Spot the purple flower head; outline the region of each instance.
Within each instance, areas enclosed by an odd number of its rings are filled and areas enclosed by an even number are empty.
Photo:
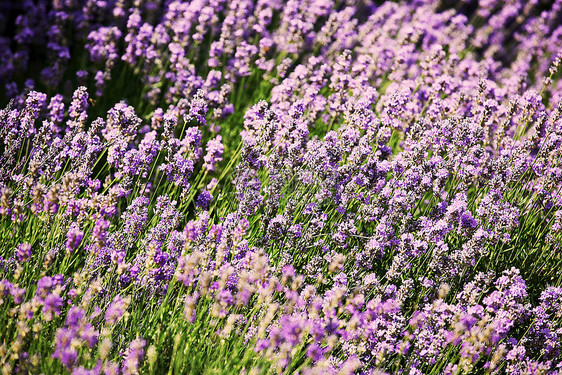
[[[75,91],[73,95],[73,99],[69,107],[69,117],[70,119],[68,123],[71,128],[81,128],[84,124],[87,118],[87,114],[86,111],[88,107],[88,93],[86,87],[82,86]]]
[[[477,220],[475,220],[470,212],[466,212],[462,214],[461,214],[459,219],[461,227],[465,228],[470,229],[476,228],[479,224]]]
[[[137,238],[140,233],[144,228],[148,219],[148,210],[149,202],[148,198],[143,197],[139,197],[133,200],[121,217],[123,221],[123,226],[124,232],[132,236],[133,239],[137,239]]]
[[[193,160],[187,159],[180,154],[181,153],[176,153],[170,158],[168,163],[164,163],[160,165],[159,169],[165,172],[167,176],[167,180],[179,186],[184,187],[187,191],[190,187],[189,178],[194,169],[194,164]]]
[[[207,152],[204,158],[204,167],[209,171],[214,171],[215,167],[218,162],[222,161],[223,151],[224,153],[224,147],[221,142],[222,138],[220,135],[217,135],[216,138],[208,142],[206,148]]]
[[[257,339],[256,345],[254,349],[254,351],[258,353],[266,350],[270,345],[270,340],[268,339],[263,338],[258,340]]]
[[[204,234],[207,228],[209,217],[208,213],[204,211],[198,218],[197,220],[190,220],[186,225],[184,230],[185,238],[190,241],[194,241],[200,236]]]
[[[71,252],[77,249],[80,244],[81,243],[84,236],[84,231],[80,230],[77,223],[72,223],[67,233],[66,240],[66,247],[67,251]]]
[[[74,306],[69,309],[65,324],[70,327],[74,328],[78,328],[82,322],[85,316],[85,314],[84,310],[78,307]]]
[[[108,233],[107,230],[110,226],[110,222],[109,221],[102,218],[101,218],[97,220],[92,231],[92,236],[97,243],[102,245],[105,241],[106,237]]]
[[[301,224],[295,224],[289,228],[289,232],[296,238],[298,238],[302,237],[303,233]]]
[[[105,320],[106,324],[113,325],[120,320],[123,316],[130,303],[130,298],[126,297],[125,298],[119,295],[115,297],[106,311],[105,316]]]
[[[53,276],[45,276],[38,280],[37,285],[37,289],[35,293],[35,297],[42,301],[47,297],[48,293],[50,293],[52,289],[63,284],[63,275],[57,275]]]
[[[37,118],[41,110],[45,107],[47,99],[46,94],[39,92],[35,91],[31,91],[28,95],[26,99],[26,109],[31,112],[32,116],[35,118]]]
[[[118,40],[121,38],[121,31],[116,27],[100,27],[100,28],[91,32],[88,36],[88,43],[87,47],[92,61],[96,62],[100,62],[108,60],[112,61],[116,60],[118,56],[117,45]]]
[[[55,339],[56,347],[55,351],[52,355],[53,358],[58,358],[65,367],[70,370],[75,363],[77,359],[78,355],[78,351],[70,345],[72,341],[76,336],[76,334],[73,330],[65,328],[61,328],[57,330]]]
[[[197,127],[190,127],[186,130],[183,142],[183,144],[188,145],[188,147],[192,149],[196,149],[201,146],[202,133],[201,132]]]
[[[308,348],[307,349],[307,355],[311,360],[315,361],[319,361],[320,359],[324,357],[324,353],[322,347],[316,343],[312,342],[314,343],[309,344]]]
[[[136,132],[142,121],[135,113],[135,109],[124,102],[117,103],[117,104],[107,112],[107,120],[106,127],[102,132],[103,136],[109,141],[111,141],[125,137],[129,137],[136,134]]]
[[[139,338],[132,341],[129,346],[125,354],[123,366],[123,374],[128,375],[137,374],[140,362],[144,356],[144,348],[146,344],[146,341],[140,338]]]
[[[57,316],[61,315],[61,310],[63,306],[63,299],[59,295],[54,293],[49,293],[44,301],[44,305],[42,311],[42,313],[46,320],[49,321],[53,314]]]
[[[15,255],[18,261],[21,262],[27,262],[30,260],[32,253],[31,249],[31,245],[27,243],[21,243],[16,250]]]
[[[198,197],[196,201],[196,206],[204,210],[208,209],[213,197],[209,191],[205,190],[198,196]]]
[[[205,118],[208,110],[208,106],[206,101],[206,97],[205,93],[201,90],[199,90],[194,97],[190,104],[190,108],[185,120],[190,121],[194,119],[202,125],[206,125],[206,120]]]
[[[54,123],[57,124],[61,123],[64,118],[64,110],[65,106],[63,102],[63,95],[57,94],[51,98],[50,102],[48,106],[48,119]]]
[[[17,305],[21,304],[24,301],[25,297],[26,290],[25,288],[21,288],[19,287],[15,284],[8,283],[5,281],[4,285],[1,286],[3,287],[7,287],[8,290],[13,299],[14,303]]]

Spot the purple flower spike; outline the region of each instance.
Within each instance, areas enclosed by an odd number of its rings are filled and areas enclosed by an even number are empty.
[[[27,262],[30,260],[32,253],[31,249],[31,245],[27,243],[21,243],[16,250],[15,255],[18,261],[21,262]]]
[[[198,197],[196,201],[196,206],[204,210],[208,209],[213,197],[209,191],[205,190],[198,196]]]

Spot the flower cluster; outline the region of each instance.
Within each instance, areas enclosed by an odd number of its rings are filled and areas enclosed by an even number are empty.
[[[314,0],[265,1],[239,0],[152,0],[60,1],[40,0],[0,6],[0,46],[0,323],[0,363],[3,373],[130,374],[147,373],[451,374],[469,373],[558,374],[562,369],[562,80],[558,71],[562,58],[562,2],[464,0],[456,3],[419,0],[392,2]]]

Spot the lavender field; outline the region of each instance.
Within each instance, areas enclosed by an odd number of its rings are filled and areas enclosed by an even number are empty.
[[[413,374],[562,374],[562,73],[562,1],[528,0],[401,1],[331,0],[0,0],[0,368],[2,374]]]

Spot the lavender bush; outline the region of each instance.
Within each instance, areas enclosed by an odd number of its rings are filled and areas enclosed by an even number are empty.
[[[228,373],[241,374],[562,374],[562,82],[558,70],[562,61],[562,1],[421,1],[386,2],[317,0],[56,0],[0,1],[0,253],[0,362],[3,374],[209,374]]]

